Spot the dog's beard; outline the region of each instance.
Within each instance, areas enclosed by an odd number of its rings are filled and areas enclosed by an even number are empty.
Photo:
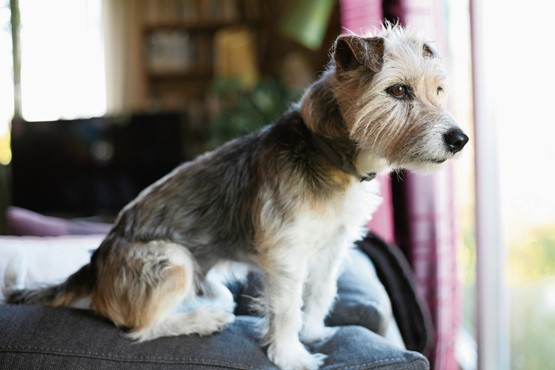
[[[380,114],[376,117],[368,114],[366,118],[368,123],[358,123],[351,133],[351,137],[358,137],[357,145],[361,150],[370,153],[376,157],[385,159],[391,169],[403,169],[428,171],[441,168],[444,163],[458,154],[450,151],[444,137],[447,132],[457,127],[455,123],[450,119],[428,115],[411,114],[406,107],[391,104],[392,111],[386,116]]]

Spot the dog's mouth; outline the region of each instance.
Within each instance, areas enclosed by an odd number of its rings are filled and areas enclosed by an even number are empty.
[[[408,161],[403,161],[401,165],[395,165],[393,162],[391,165],[392,168],[401,168],[411,170],[431,170],[437,166],[447,161],[450,158],[438,158],[430,157],[426,158],[418,157],[413,157]]]
[[[425,161],[428,162],[436,164],[440,164],[443,163],[448,159],[445,158],[443,159],[429,159]]]
[[[441,164],[445,162],[448,158],[429,157],[413,156],[410,161],[414,163],[418,163],[427,164],[425,163],[434,164]]]

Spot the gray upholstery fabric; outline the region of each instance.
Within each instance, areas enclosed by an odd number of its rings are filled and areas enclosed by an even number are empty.
[[[0,369],[212,369],[277,369],[268,359],[256,336],[257,317],[241,315],[221,333],[209,337],[185,336],[159,339],[144,343],[135,343],[125,338],[122,331],[103,319],[95,316],[88,311],[29,306],[0,305]],[[380,333],[386,330],[390,321],[390,304],[374,272],[370,260],[358,251],[353,251],[345,270],[339,281],[339,298],[328,321],[333,325],[342,325],[337,334],[328,341],[311,345],[309,349],[329,355],[323,369],[387,369],[424,370],[429,368],[428,361],[420,354],[401,349],[370,330]],[[245,311],[244,301],[239,300],[239,310]],[[238,297],[246,297],[243,292]]]
[[[360,325],[382,336],[386,333],[392,317],[392,310],[390,301],[384,287],[379,280],[376,274],[375,268],[370,260],[360,249],[355,249],[350,252],[345,264],[343,272],[340,277],[338,283],[338,299],[327,321],[330,326],[353,325]]]
[[[134,343],[124,337],[121,331],[109,323],[85,311],[34,306],[18,306],[4,305],[0,309],[0,369],[173,369],[219,369],[275,369],[257,343],[255,328],[257,317],[241,316],[221,333],[209,337],[187,336],[159,339],[145,343]],[[343,328],[329,341],[311,346],[312,350],[328,354],[325,369],[427,369],[427,362],[422,355],[394,348],[381,337],[360,326],[348,326]]]

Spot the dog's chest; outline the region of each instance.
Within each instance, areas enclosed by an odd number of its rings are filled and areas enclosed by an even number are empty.
[[[298,217],[294,227],[307,246],[314,249],[319,249],[323,246],[336,243],[351,243],[360,238],[364,228],[381,201],[379,194],[379,185],[376,180],[371,182],[359,183],[354,184],[345,191],[324,204],[316,207],[309,207]]]

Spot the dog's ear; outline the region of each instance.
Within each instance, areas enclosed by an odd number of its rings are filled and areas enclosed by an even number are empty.
[[[425,57],[432,58],[437,58],[438,56],[437,52],[429,45],[425,43],[423,45],[422,55]]]
[[[342,35],[337,38],[333,50],[333,56],[336,64],[336,68],[339,72],[351,70],[363,65],[375,73],[380,71],[383,63],[384,47],[384,40],[380,37],[375,37],[367,38],[354,35]]]

